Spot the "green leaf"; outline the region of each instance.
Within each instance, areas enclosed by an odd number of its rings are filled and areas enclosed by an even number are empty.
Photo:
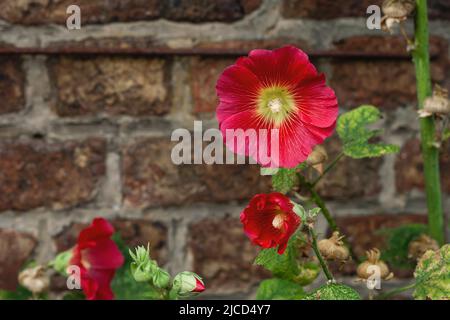
[[[27,300],[31,298],[32,298],[32,293],[27,289],[19,285],[15,291],[0,290],[0,300]]]
[[[299,285],[290,281],[282,279],[274,278],[262,281],[259,286],[256,296],[256,300],[298,300],[302,299],[305,295],[303,288]]]
[[[442,136],[442,142],[443,142],[450,138],[450,130],[448,127],[444,132]]]
[[[380,112],[376,107],[368,105],[363,105],[340,116],[337,122],[336,130],[343,143],[343,150],[345,155],[354,158],[378,157],[387,154],[399,152],[399,147],[391,144],[375,143],[369,143],[370,139],[377,136],[382,132],[379,130],[371,130],[367,129],[367,125],[374,123],[380,119]]]
[[[416,239],[422,234],[427,234],[427,226],[423,224],[408,224],[395,228],[388,228],[380,230],[378,233],[385,236],[387,247],[383,252],[381,258],[386,261],[390,265],[396,268],[405,269],[413,269],[415,264],[412,260],[408,258],[408,251],[410,242]]]
[[[260,175],[263,176],[271,176],[276,174],[279,170],[279,168],[260,168]]]
[[[256,258],[254,263],[263,267],[272,272],[273,276],[280,278],[294,281],[298,275],[300,271],[298,261],[298,257],[300,253],[299,246],[303,240],[301,240],[301,234],[302,233],[298,232],[292,236],[288,243],[287,249],[282,255],[278,254],[276,248],[265,249],[261,250]]]
[[[286,193],[290,191],[294,186],[298,184],[297,171],[301,170],[307,167],[306,161],[298,165],[294,168],[278,168],[278,171],[272,175],[272,185],[274,190],[282,193]]]
[[[450,245],[446,243],[440,250],[434,251],[428,250],[419,261],[414,274],[416,281],[416,285],[414,293],[414,298],[420,300],[428,299],[435,300],[446,300],[450,299]]]
[[[309,285],[310,284],[317,278],[321,271],[321,269],[319,265],[313,262],[306,262],[304,263],[299,265],[299,272],[297,276],[295,277],[294,281],[300,285],[305,286]]]
[[[303,206],[293,201],[290,202],[293,204],[293,209],[294,213],[296,213],[300,218],[302,223],[304,223],[306,221],[307,217],[306,211]]]
[[[317,289],[312,293],[306,296],[305,300],[361,300],[359,293],[350,287],[345,285],[337,284],[327,284]]]
[[[280,168],[277,173],[272,176],[272,185],[274,190],[282,193],[286,193],[290,191],[298,182],[296,174],[296,169],[290,169]]]

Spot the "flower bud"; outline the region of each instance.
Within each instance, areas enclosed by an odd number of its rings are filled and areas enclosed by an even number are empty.
[[[18,280],[21,285],[29,290],[33,293],[38,294],[45,292],[49,288],[50,280],[43,266],[40,265],[35,267],[26,269],[21,272],[18,277]]]
[[[70,250],[68,250],[58,254],[55,258],[50,264],[53,268],[54,270],[63,275],[67,275],[67,268],[69,265],[71,258],[72,260],[73,252],[71,248]]]
[[[349,259],[349,250],[344,244],[342,240],[344,236],[340,236],[339,232],[335,231],[329,239],[323,239],[318,242],[318,247],[321,254],[325,259],[330,260],[334,260],[345,261]]]
[[[197,274],[190,272],[185,271],[176,275],[173,281],[173,289],[179,296],[184,297],[198,293],[199,293],[205,290],[204,284],[201,278]]]
[[[164,288],[168,287],[170,280],[170,276],[168,272],[160,268],[158,268],[158,270],[153,274],[153,278],[152,278],[154,286],[161,289]]]
[[[433,95],[425,100],[423,109],[419,110],[419,117],[425,117],[430,116],[434,114],[443,115],[450,114],[450,103],[448,99],[448,91],[442,88],[438,85],[436,85],[433,91]]]
[[[376,248],[373,249],[366,252],[367,260],[363,262],[358,266],[357,270],[357,274],[359,278],[366,280],[373,276],[374,271],[373,270],[374,267],[378,267],[380,278],[386,280],[393,278],[393,273],[389,271],[388,267],[384,261],[380,260],[380,255],[381,255],[380,251]]]
[[[424,234],[421,235],[416,239],[410,242],[408,248],[408,257],[411,258],[415,259],[419,259],[424,255],[426,251],[431,250],[435,251],[439,249],[439,245],[438,244],[435,240],[428,236]]]
[[[306,160],[307,164],[312,166],[320,164],[324,162],[329,158],[325,149],[322,145],[316,145],[311,153]]]
[[[415,7],[415,0],[385,0],[382,5],[382,10],[384,14],[388,17],[393,18],[402,18],[406,17],[412,13]]]
[[[157,271],[159,269],[156,262],[150,259],[149,247],[146,248],[142,246],[138,246],[134,254],[130,249],[129,253],[133,260],[130,266],[132,274],[134,278],[137,282],[146,282],[152,280],[153,276]]]

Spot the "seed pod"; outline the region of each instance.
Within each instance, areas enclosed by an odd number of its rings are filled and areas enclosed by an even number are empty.
[[[390,273],[388,267],[384,261],[380,260],[380,252],[377,248],[371,249],[373,250],[366,251],[367,260],[363,262],[358,266],[357,270],[357,274],[359,278],[366,280],[370,278],[370,277],[374,275],[374,270],[373,272],[374,267],[378,267],[380,274],[381,279],[388,280],[393,277],[393,273]]]
[[[439,245],[438,244],[435,240],[428,236],[424,234],[422,234],[416,239],[410,242],[408,248],[408,257],[414,259],[420,259],[426,251],[431,250],[435,251],[439,249]]]
[[[47,275],[44,267],[39,265],[35,267],[23,270],[18,276],[18,280],[21,285],[29,290],[35,294],[39,294],[46,291],[48,289],[50,282],[49,278]]]
[[[448,98],[448,91],[442,88],[438,85],[436,85],[433,91],[433,95],[425,100],[423,110],[418,114],[422,117],[434,114],[438,114],[443,115],[450,114],[450,104]]]
[[[339,236],[339,232],[335,231],[329,239],[323,239],[318,242],[318,247],[321,254],[325,259],[330,260],[335,260],[344,261],[348,260],[349,256],[349,250],[344,244],[342,240],[343,236]]]
[[[408,16],[414,11],[415,5],[415,1],[413,0],[385,0],[382,5],[382,10],[384,14],[384,15],[390,18],[403,18]]]
[[[307,164],[312,166],[320,164],[324,162],[329,158],[325,149],[322,145],[316,145],[311,153],[306,160]]]

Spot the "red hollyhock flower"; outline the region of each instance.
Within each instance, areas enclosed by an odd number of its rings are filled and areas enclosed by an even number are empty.
[[[244,230],[246,234],[254,244],[258,245],[264,248],[269,248],[278,247],[278,253],[282,255],[285,250],[289,239],[301,223],[301,219],[293,210],[293,206],[288,197],[280,193],[271,193],[269,194],[259,194],[254,196],[251,200],[249,204],[240,215],[240,219],[244,226]]]
[[[114,229],[108,221],[102,218],[95,218],[90,226],[84,229],[79,233],[77,245],[73,248],[73,255],[70,264],[76,265],[80,268],[81,276],[81,286],[88,300],[109,300],[114,299],[114,295],[111,289],[110,284],[114,276],[116,269],[120,268],[124,262],[124,258],[114,241],[110,239],[114,232]]]
[[[240,155],[250,156],[263,166],[291,168],[306,160],[315,145],[322,143],[334,131],[338,110],[337,99],[333,90],[326,86],[324,74],[319,74],[314,66],[310,63],[307,55],[301,50],[292,46],[287,46],[273,51],[267,50],[252,50],[248,57],[240,57],[234,65],[228,67],[222,74],[217,83],[216,89],[220,101],[216,113],[224,140],[229,149]],[[234,139],[226,139],[226,129],[241,130],[255,129],[258,137],[263,134],[261,129],[267,129],[266,142],[260,142],[258,147],[247,140],[241,144]],[[270,137],[274,129],[278,129],[279,137],[277,155],[270,153],[271,145]],[[267,160],[263,159],[258,148],[262,149],[273,159]],[[277,163],[273,162],[274,156],[278,158]]]

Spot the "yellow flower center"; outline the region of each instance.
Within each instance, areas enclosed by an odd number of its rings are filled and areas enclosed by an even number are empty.
[[[257,103],[257,112],[265,121],[273,124],[277,127],[281,125],[290,115],[294,111],[295,107],[295,103],[294,99],[292,95],[287,88],[279,86],[273,86],[261,90]]]
[[[285,214],[281,213],[280,214],[276,214],[272,222],[273,227],[277,229],[281,229],[283,227],[284,223],[284,222],[286,218]]]

